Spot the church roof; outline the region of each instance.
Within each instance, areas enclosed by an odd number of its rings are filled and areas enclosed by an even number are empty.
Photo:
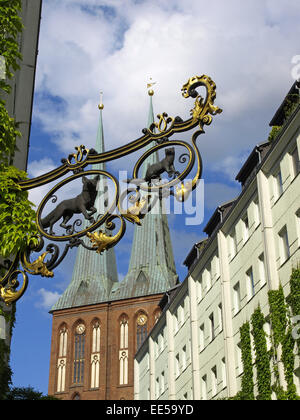
[[[162,200],[158,200],[151,212],[146,215],[142,222],[141,226],[135,225],[133,242],[128,272],[122,282],[114,286],[110,294],[110,300],[122,299],[147,295],[163,293],[177,283],[178,279],[174,259],[167,216],[164,208],[164,204]],[[144,177],[148,166],[158,161],[158,154],[153,152],[146,160],[142,169],[142,176]],[[154,121],[152,96],[150,96],[150,102],[148,120],[148,128]],[[147,150],[155,146],[155,141],[148,146]]]
[[[133,242],[128,273],[122,281],[118,281],[115,253],[113,248],[100,255],[81,247],[78,249],[71,282],[56,304],[52,307],[51,311],[68,308],[95,304],[114,300],[118,300],[141,296],[163,293],[178,283],[178,278],[175,265],[167,217],[162,200],[158,200],[156,204],[143,220],[141,226],[135,225]],[[101,109],[99,120],[96,147],[98,153],[104,152],[104,143],[102,113]],[[142,169],[142,177],[144,177],[148,166],[159,161],[158,153],[153,153],[146,160]],[[154,121],[152,96],[150,96],[150,102],[148,118],[148,128]],[[94,169],[105,169],[105,164],[93,165]],[[147,149],[152,148],[156,142],[151,142]],[[103,200],[98,200],[98,210]],[[106,185],[102,185],[98,190],[102,190]]]
[[[113,284],[118,282],[118,277],[115,253],[113,248],[103,252],[101,255],[95,252],[88,250],[82,246],[79,246],[77,253],[71,281],[67,288],[59,299],[57,303],[52,307],[51,311],[73,307],[95,304],[100,302],[107,301]],[[96,149],[99,154],[105,152],[104,142],[102,112],[101,106],[96,142]],[[98,213],[103,213],[103,200],[100,195],[106,187],[105,178],[101,176],[98,186],[99,193],[96,199],[95,207],[98,209]],[[93,165],[93,169],[105,170],[105,163],[102,163]],[[83,238],[88,246],[92,246],[88,238]],[[84,228],[88,225],[84,220]]]

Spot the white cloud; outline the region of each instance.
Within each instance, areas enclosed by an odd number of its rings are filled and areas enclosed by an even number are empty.
[[[63,2],[56,0],[45,0],[43,9],[36,88],[38,96],[34,114],[42,123],[44,130],[52,136],[52,140],[64,154],[73,151],[74,146],[80,144],[94,146],[97,128],[99,92],[103,88],[105,108],[104,118],[106,149],[112,149],[140,136],[147,119],[148,106],[146,83],[150,75],[157,83],[154,99],[155,113],[166,111],[171,115],[180,115],[186,119],[193,102],[182,98],[180,89],[190,76],[203,73],[209,74],[216,81],[218,94],[216,103],[224,109],[223,114],[216,117],[203,142],[203,152],[208,166],[224,160],[238,158],[249,146],[265,139],[268,129],[267,124],[283,96],[292,84],[291,74],[291,57],[297,53],[300,28],[295,16],[299,16],[300,8],[299,2],[291,1],[288,8],[283,0],[275,2],[256,0],[242,4],[236,0],[218,1],[207,7],[205,1],[187,1],[171,0],[166,3],[154,0],[139,2],[131,0],[116,1],[68,0]],[[55,97],[63,98],[63,103],[55,101]],[[230,175],[226,167],[223,173]]]
[[[60,296],[60,294],[59,293],[50,291],[43,288],[37,292],[41,299],[41,300],[36,303],[37,306],[47,310],[50,310],[52,306],[56,303]]]

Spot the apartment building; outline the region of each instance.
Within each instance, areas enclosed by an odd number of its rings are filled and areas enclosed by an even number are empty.
[[[207,238],[194,245],[184,263],[188,268],[188,275],[182,283],[165,294],[161,302],[162,314],[135,356],[135,399],[166,400],[207,400],[233,397],[241,388],[241,378],[243,371],[242,356],[240,344],[240,327],[248,320],[259,305],[265,317],[264,329],[268,338],[270,330],[268,291],[278,289],[279,285],[283,286],[285,296],[289,295],[289,281],[292,269],[300,263],[300,179],[299,175],[300,135],[300,120],[299,89],[295,82],[269,125],[282,127],[274,139],[260,144],[255,147],[237,175],[236,180],[241,183],[242,189],[240,195],[232,201],[222,204],[217,208],[204,229]],[[294,381],[300,394],[300,376],[299,359],[297,355]],[[292,102],[291,112],[287,115],[287,104]]]

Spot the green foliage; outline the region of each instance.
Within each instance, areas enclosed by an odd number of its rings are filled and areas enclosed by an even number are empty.
[[[278,134],[281,130],[282,127],[280,126],[273,126],[270,132],[268,137],[268,141],[271,142],[276,138]]]
[[[16,147],[16,138],[21,135],[13,118],[10,117],[5,107],[5,101],[0,99],[0,235],[1,239],[0,248],[0,256],[5,258],[11,255],[23,250],[30,244],[34,245],[37,241],[35,237],[37,233],[35,222],[35,213],[32,208],[32,204],[28,200],[28,193],[21,190],[17,182],[27,177],[26,173],[11,166]],[[22,23],[18,13],[21,9],[21,0],[12,0],[6,1],[0,0],[0,55],[5,58],[6,71],[6,75],[9,80],[13,75],[12,71],[18,70],[18,62],[21,58],[18,42],[18,35],[22,30]],[[0,87],[4,92],[9,92],[10,89],[7,80],[1,80]]]
[[[21,19],[18,14],[21,9],[21,0],[0,0],[0,55],[5,58],[6,68],[6,77],[10,79],[13,75],[12,70],[15,71],[19,68],[18,60],[22,59],[19,50],[18,39],[18,35],[22,30],[23,25]],[[0,80],[0,88],[9,94],[10,89],[5,80]]]
[[[299,358],[300,340],[295,340],[293,336],[293,330],[292,317],[300,314],[300,269],[293,268],[290,279],[290,295],[285,299],[283,287],[280,285],[279,289],[270,291],[268,293],[271,327],[271,338],[272,346],[269,352],[267,350],[266,335],[263,329],[265,319],[260,308],[256,309],[251,317],[252,331],[254,340],[255,354],[255,363],[258,392],[256,399],[261,400],[271,400],[272,389],[276,394],[278,400],[300,400],[300,398],[297,394],[294,382],[295,356],[294,348],[297,341]],[[254,399],[253,369],[251,355],[250,328],[248,321],[240,329],[242,357],[244,369],[241,391],[236,396],[230,399],[239,400]],[[280,383],[279,366],[282,362],[286,387],[285,391]],[[272,370],[274,375],[274,382],[272,386]]]
[[[5,399],[8,400],[59,400],[59,399],[52,396],[46,395],[46,396],[30,387],[14,387],[16,388],[11,388],[7,393]]]
[[[259,307],[254,312],[251,318],[253,338],[254,338],[255,356],[256,356],[255,363],[257,372],[258,400],[271,400],[272,391],[271,382],[270,356],[267,349],[266,335],[263,328],[265,321],[264,316]]]
[[[4,257],[14,254],[20,250],[24,250],[26,246],[33,244],[37,244],[37,228],[35,222],[35,213],[32,208],[32,204],[28,199],[28,192],[22,191],[17,181],[26,177],[26,173],[11,166],[5,168],[0,173],[0,236],[2,239],[0,245],[0,254]]]
[[[26,178],[26,173],[12,166],[13,159],[16,147],[16,138],[21,135],[15,122],[8,114],[5,101],[1,98],[0,103],[0,236],[1,240],[0,247],[0,257],[7,257],[23,249],[28,245],[36,243],[36,239],[32,240],[32,235],[36,235],[35,214],[28,199],[27,192],[22,191],[17,182]],[[13,73],[19,68],[19,63],[22,57],[19,51],[18,38],[23,26],[19,15],[22,5],[21,0],[0,0],[0,47],[1,65],[4,60],[5,78],[0,77],[0,94],[2,98],[11,91],[9,80],[13,77]],[[0,340],[0,400],[4,399],[10,389],[12,374],[9,363],[10,348],[4,340]],[[11,337],[15,319],[15,304],[10,311],[3,311],[0,307],[0,314],[4,316],[9,326]]]
[[[241,391],[238,395],[238,399],[243,400],[254,400],[254,391],[253,370],[251,348],[250,325],[247,321],[240,329],[241,345],[242,359],[244,370],[242,378],[242,387]]]
[[[295,268],[292,270],[292,274],[290,280],[290,287],[291,291],[290,295],[287,300],[288,303],[291,308],[291,313],[292,311],[293,316],[300,315],[300,270],[299,268]]]
[[[274,345],[277,347],[283,340],[285,335],[287,322],[287,306],[286,306],[284,294],[282,286],[280,284],[279,290],[275,290],[269,291],[269,298],[270,314],[273,332],[274,341]]]
[[[9,386],[11,385],[12,373],[9,363],[9,355],[10,353],[8,345],[5,342],[5,340],[0,340],[0,400],[4,400],[6,395],[9,391]]]
[[[287,391],[283,394],[282,390],[280,390],[280,395],[276,395],[278,399],[284,399],[293,400],[298,399],[296,392],[296,388],[293,381],[293,376],[295,361],[294,351],[295,341],[292,335],[291,314],[296,315],[299,308],[299,270],[293,270],[290,281],[291,287],[291,292],[289,298],[285,300],[283,289],[281,284],[278,291],[269,291],[269,297],[270,313],[272,325],[274,341],[274,353],[277,359],[278,357],[278,349],[281,345],[282,353],[282,361],[284,368],[284,373],[287,386]],[[291,308],[291,312],[289,308],[289,304]]]
[[[17,125],[14,120],[14,119],[9,117],[8,113],[5,107],[5,102],[0,100],[0,170],[3,170],[4,167],[9,165],[12,161],[14,154],[16,146],[16,138],[22,134],[17,130]]]
[[[286,99],[283,108],[284,119],[283,124],[284,125],[300,103],[300,96],[297,94],[289,94]],[[270,132],[268,137],[268,141],[271,142],[275,139],[280,132],[283,126],[273,126]]]

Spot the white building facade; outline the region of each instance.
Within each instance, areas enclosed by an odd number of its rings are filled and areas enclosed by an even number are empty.
[[[270,334],[268,290],[278,290],[279,284],[283,286],[285,296],[289,295],[289,282],[292,270],[300,265],[300,184],[299,167],[300,145],[300,109],[299,104],[283,125],[281,131],[273,141],[256,146],[237,176],[237,180],[242,183],[242,191],[237,199],[218,207],[204,230],[209,237],[193,247],[185,262],[190,272],[181,284],[166,294],[162,302],[162,315],[137,353],[135,359],[135,400],[205,400],[226,398],[235,396],[241,388],[241,379],[243,368],[240,340],[240,327],[249,320],[258,305],[265,316],[264,332]],[[298,394],[300,394],[299,358],[297,355],[294,379]],[[283,104],[272,119],[278,123]]]

